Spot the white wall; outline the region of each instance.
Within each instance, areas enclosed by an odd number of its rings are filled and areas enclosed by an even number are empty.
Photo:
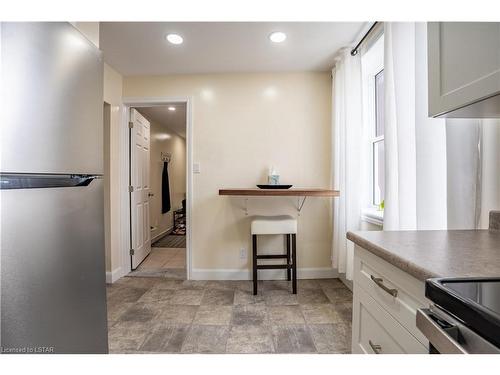
[[[492,210],[500,210],[500,120],[496,119],[482,120],[482,179],[481,202],[481,211],[479,227],[482,229],[487,229],[489,225],[489,212]]]
[[[218,196],[218,189],[226,187],[250,187],[265,182],[269,165],[275,165],[281,175],[282,182],[304,187],[330,187],[330,156],[331,78],[329,73],[288,73],[284,74],[231,74],[124,77],[123,97],[171,97],[188,96],[192,98],[194,143],[193,148],[194,161],[200,163],[202,173],[193,175],[192,265],[196,276],[196,271],[220,274],[221,270],[248,272],[250,265],[249,259],[240,259],[240,248],[250,249],[249,217],[243,211],[244,199]],[[298,248],[298,268],[327,269],[331,267],[331,198],[309,198],[299,219]],[[290,214],[297,216],[295,199],[262,198],[249,200],[250,214]],[[264,248],[283,244],[279,238],[274,245],[262,243]]]
[[[150,177],[151,191],[154,195],[150,200],[150,225],[156,228],[151,232],[152,240],[173,228],[173,211],[182,207],[182,201],[185,197],[186,191],[186,144],[185,139],[181,137],[164,125],[152,122],[150,136],[151,141],[150,164]],[[171,205],[171,210],[163,215],[161,211],[162,207],[162,181],[163,162],[161,159],[161,152],[167,153],[171,153],[171,160],[168,167]]]
[[[105,166],[104,164],[105,182],[104,203],[105,211],[104,215],[105,219],[105,245],[107,282],[113,282],[116,276],[119,272],[121,257],[120,250],[120,218],[119,173],[119,142],[120,108],[122,101],[122,76],[107,64],[104,64],[103,86],[103,99],[105,103],[109,104],[109,113],[105,114],[103,126]],[[99,48],[99,22],[72,22],[73,25],[87,38]],[[109,118],[105,117],[109,114]]]
[[[110,164],[111,124],[111,104],[104,102],[103,115],[103,138],[104,150],[103,154],[104,160],[103,170],[104,174],[104,226],[105,248],[105,255],[106,271],[111,270],[111,203],[111,193],[110,172],[111,162]]]
[[[99,47],[99,22],[71,22],[71,24],[77,28],[83,35],[98,47]]]
[[[108,136],[109,142],[105,143],[105,154],[109,155],[109,159],[106,160],[105,172],[107,172],[105,178],[108,182],[105,198],[105,207],[109,210],[106,215],[109,221],[109,233],[106,233],[106,272],[112,272],[116,270],[120,267],[120,205],[119,172],[120,165],[119,158],[119,142],[120,110],[122,102],[122,76],[105,63],[104,68],[104,88],[103,93],[104,101],[110,105],[109,133]]]

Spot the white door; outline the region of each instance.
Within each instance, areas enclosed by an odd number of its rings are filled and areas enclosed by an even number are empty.
[[[131,257],[132,269],[136,269],[138,266],[151,251],[151,243],[149,213],[150,207],[149,202],[150,182],[150,123],[136,109],[131,109],[131,122],[133,126],[131,130],[131,188],[131,236],[132,246]]]

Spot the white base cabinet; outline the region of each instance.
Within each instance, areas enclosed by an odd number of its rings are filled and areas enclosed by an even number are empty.
[[[430,305],[424,295],[424,283],[416,279],[371,253],[356,245],[355,249],[354,268],[352,340],[352,353],[381,354],[396,354],[400,353],[417,354],[428,353],[428,342],[416,326],[416,312],[418,308]]]

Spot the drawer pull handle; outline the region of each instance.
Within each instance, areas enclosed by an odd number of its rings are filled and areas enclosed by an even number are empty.
[[[382,278],[378,278],[373,276],[374,275],[370,275],[371,278],[377,285],[378,286],[386,292],[394,297],[397,297],[398,293],[398,290],[389,288],[388,287],[384,285],[383,280]]]
[[[381,345],[374,344],[371,340],[369,340],[369,344],[375,354],[381,354],[379,353],[383,350],[382,349]]]

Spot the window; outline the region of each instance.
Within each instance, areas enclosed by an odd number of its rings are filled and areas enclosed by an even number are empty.
[[[385,117],[384,108],[384,38],[383,35],[368,48],[364,52],[361,59],[362,69],[363,111],[363,126],[365,134],[366,148],[364,153],[365,163],[366,183],[365,216],[369,215],[376,216],[378,220],[382,220],[383,211],[381,209],[385,194],[385,163],[384,130]]]
[[[372,204],[376,206],[380,206],[384,199],[385,191],[385,177],[384,138],[384,70],[382,70],[374,76],[374,104],[375,106],[374,111],[375,117],[372,141],[371,140],[372,168]]]

